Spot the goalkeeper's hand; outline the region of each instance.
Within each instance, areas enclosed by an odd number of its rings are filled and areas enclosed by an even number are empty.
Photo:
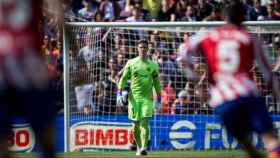
[[[161,103],[161,97],[159,96],[158,95],[155,103],[155,107],[156,109],[160,109]]]

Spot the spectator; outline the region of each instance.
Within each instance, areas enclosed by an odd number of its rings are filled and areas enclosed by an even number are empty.
[[[60,50],[58,48],[58,44],[56,40],[52,39],[49,46],[49,50],[48,51],[46,47],[45,50],[45,54],[47,61],[47,63],[49,67],[54,67],[54,69],[57,65],[57,62],[60,55]]]
[[[98,115],[107,115],[115,113],[115,106],[111,105],[112,102],[113,104],[113,100],[112,100],[109,92],[107,91],[106,90],[106,86],[104,81],[105,79],[104,77],[102,80],[97,82],[96,85],[97,85],[96,90],[94,97],[95,97],[94,100],[98,110]]]
[[[161,5],[161,9],[158,14],[158,20],[161,21],[170,21],[171,17],[172,16],[170,15],[175,13],[173,9],[171,8],[169,8],[167,0],[162,0]]]
[[[115,35],[114,36],[113,39],[114,37],[113,42],[114,42],[113,51],[115,52],[121,49],[121,47],[124,43],[124,39],[122,38],[122,34],[117,32],[113,34]]]
[[[113,114],[117,113],[118,114],[124,111],[122,108],[124,107],[119,107],[115,106],[117,105],[116,101],[117,85],[118,79],[117,72],[116,70],[112,70],[109,75],[110,76],[106,77],[104,84],[105,88],[105,94],[110,97],[108,106],[110,106],[109,110],[106,110],[110,112],[108,113],[115,113]]]
[[[92,47],[94,47],[90,44],[92,44],[92,39],[89,33],[86,36],[85,42],[85,46],[82,47],[79,51],[78,55],[83,58],[87,65],[87,68],[90,69],[91,64],[92,64],[95,57],[95,53]]]
[[[68,21],[75,21],[76,16],[72,9],[71,5],[64,3],[62,5],[64,12],[65,19],[66,17]]]
[[[178,95],[178,99],[175,100],[172,106],[171,113],[172,114],[198,114],[198,110],[190,101],[190,97],[189,93],[185,90],[181,90],[183,91],[180,91]]]
[[[126,19],[127,22],[137,22],[144,21],[143,16],[142,12],[141,14],[141,9],[138,7],[134,7],[132,11],[132,16],[131,16],[127,18]]]
[[[48,36],[46,34],[43,39],[43,44],[42,42],[41,50],[44,56],[48,56],[50,54],[49,50],[50,52],[50,41]]]
[[[54,91],[55,103],[57,112],[61,113],[62,112],[63,112],[64,105],[63,102],[64,97],[62,96],[64,95],[63,91],[64,87],[63,82],[63,77],[62,70],[59,68],[57,68],[57,69],[52,77],[51,82],[51,87]]]
[[[206,17],[210,15],[213,9],[213,6],[210,2],[209,4],[209,0],[198,0],[198,4],[196,8],[196,9],[198,12],[197,17],[198,15],[199,20],[202,20]]]
[[[187,6],[184,16],[180,19],[183,21],[197,21],[197,17],[195,15],[194,10],[192,6]]]
[[[275,9],[274,14],[276,15],[276,19],[279,20],[280,18],[280,1],[278,0],[276,0],[275,5]]]
[[[174,102],[176,98],[176,94],[174,89],[171,84],[171,82],[164,74],[160,74],[159,77],[160,77],[160,81],[162,89],[161,92],[162,102],[161,106],[159,110],[160,113],[165,114],[171,114],[171,106],[173,102]]]
[[[264,17],[264,20],[277,20],[277,18],[275,14],[275,10],[273,5],[272,4],[268,4],[270,5],[267,5],[267,16]]]
[[[102,13],[100,12],[95,12],[93,16],[93,17],[92,21],[97,22],[103,22],[104,21],[104,17]]]
[[[143,22],[144,20],[143,13],[142,13],[140,8],[138,7],[134,7],[132,11],[132,16],[131,16],[127,18],[126,19],[127,22]],[[145,31],[143,30],[134,30],[131,32],[137,32],[137,34],[139,37],[139,39],[143,39],[145,35]]]
[[[102,81],[101,79],[106,73],[105,74],[106,70],[106,66],[105,61],[106,61],[105,57],[106,57],[104,54],[104,52],[100,50],[101,51],[98,51],[97,55],[96,53],[97,56],[94,61],[93,74],[92,73],[93,77],[93,80],[96,82]]]
[[[202,20],[205,21],[222,21],[223,20],[221,15],[221,11],[220,8],[216,7],[211,11],[211,14]]]
[[[83,81],[79,81],[81,82],[81,84],[75,87],[75,92],[77,103],[77,108],[78,112],[81,112],[83,114],[87,114],[85,115],[92,114],[95,110],[92,99],[93,97],[93,92],[94,88],[95,88],[93,84],[88,84],[82,83]]]
[[[107,21],[113,21],[115,17],[114,12],[114,8],[113,3],[108,0],[101,0],[101,4],[100,5],[99,10],[102,15],[104,15],[104,20]]]
[[[117,62],[115,66],[116,66],[116,69],[118,72],[122,70],[120,69],[123,69],[125,63],[124,59],[124,55],[122,54],[117,54]]]
[[[143,0],[143,8],[147,10],[148,10],[149,13],[152,19],[156,19],[158,18],[158,14],[160,10],[161,0]]]
[[[115,57],[111,57],[108,61],[108,63],[106,69],[106,73],[107,75],[111,75],[112,70],[113,71],[116,71],[116,67],[115,67],[117,64]]]
[[[120,17],[122,18],[126,18],[132,15],[132,11],[135,6],[134,7],[134,3],[130,3],[134,1],[129,0],[125,0],[125,5],[121,12],[120,13]]]
[[[80,17],[89,21],[91,21],[92,18],[95,11],[96,11],[95,7],[94,9],[90,0],[83,0],[82,2],[83,8],[78,11],[78,14]]]
[[[186,51],[188,46],[189,41],[189,37],[188,33],[184,33],[183,36],[183,41],[179,46],[177,56],[181,55],[179,54],[181,53],[185,53],[185,49]]]
[[[260,0],[254,0],[253,3],[253,4],[252,8],[249,8],[249,20],[253,20],[254,21],[259,20],[263,20],[266,15],[267,15],[267,11],[265,6],[262,6]]]
[[[182,18],[185,14],[186,10],[187,12],[187,7],[190,6],[191,6],[189,1],[183,0],[178,0],[176,4],[175,3],[176,7],[176,13],[178,17],[178,18]]]
[[[171,57],[168,51],[163,51],[163,52],[161,56],[162,61],[160,65],[160,71],[166,75],[167,75],[168,79],[170,79],[175,76],[176,72],[176,66],[174,62],[172,61],[171,61],[170,57]]]

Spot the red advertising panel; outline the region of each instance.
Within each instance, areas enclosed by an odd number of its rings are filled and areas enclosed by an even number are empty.
[[[97,149],[101,149],[128,150],[133,141],[133,133],[131,129],[131,124],[127,123],[99,122],[80,122],[76,124],[75,124],[71,127],[70,134],[70,150],[73,151],[87,151]]]
[[[13,124],[12,128],[12,132],[10,137],[9,138],[9,148],[11,151],[20,152],[31,152],[33,149],[35,145],[35,139],[34,134],[29,124]]]

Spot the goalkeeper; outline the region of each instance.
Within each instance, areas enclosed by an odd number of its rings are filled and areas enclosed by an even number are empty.
[[[138,57],[132,59],[128,61],[125,67],[122,75],[119,81],[118,88],[119,88],[117,100],[117,104],[123,104],[124,100],[125,100],[122,92],[128,80],[132,81],[131,82],[128,97],[128,115],[129,119],[133,121],[133,129],[134,137],[137,147],[137,156],[143,155],[147,155],[147,146],[149,138],[150,132],[148,125],[149,121],[152,116],[154,107],[153,104],[153,86],[155,89],[157,94],[157,98],[155,106],[159,108],[161,103],[160,92],[161,91],[159,78],[158,77],[158,65],[149,59],[147,54],[148,46],[148,42],[145,40],[138,40]]]

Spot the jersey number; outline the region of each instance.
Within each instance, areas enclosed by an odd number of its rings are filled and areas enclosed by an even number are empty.
[[[231,40],[223,40],[219,42],[217,48],[218,69],[219,72],[224,73],[233,73],[237,71],[239,67],[240,63],[239,48],[240,46],[238,42]]]

